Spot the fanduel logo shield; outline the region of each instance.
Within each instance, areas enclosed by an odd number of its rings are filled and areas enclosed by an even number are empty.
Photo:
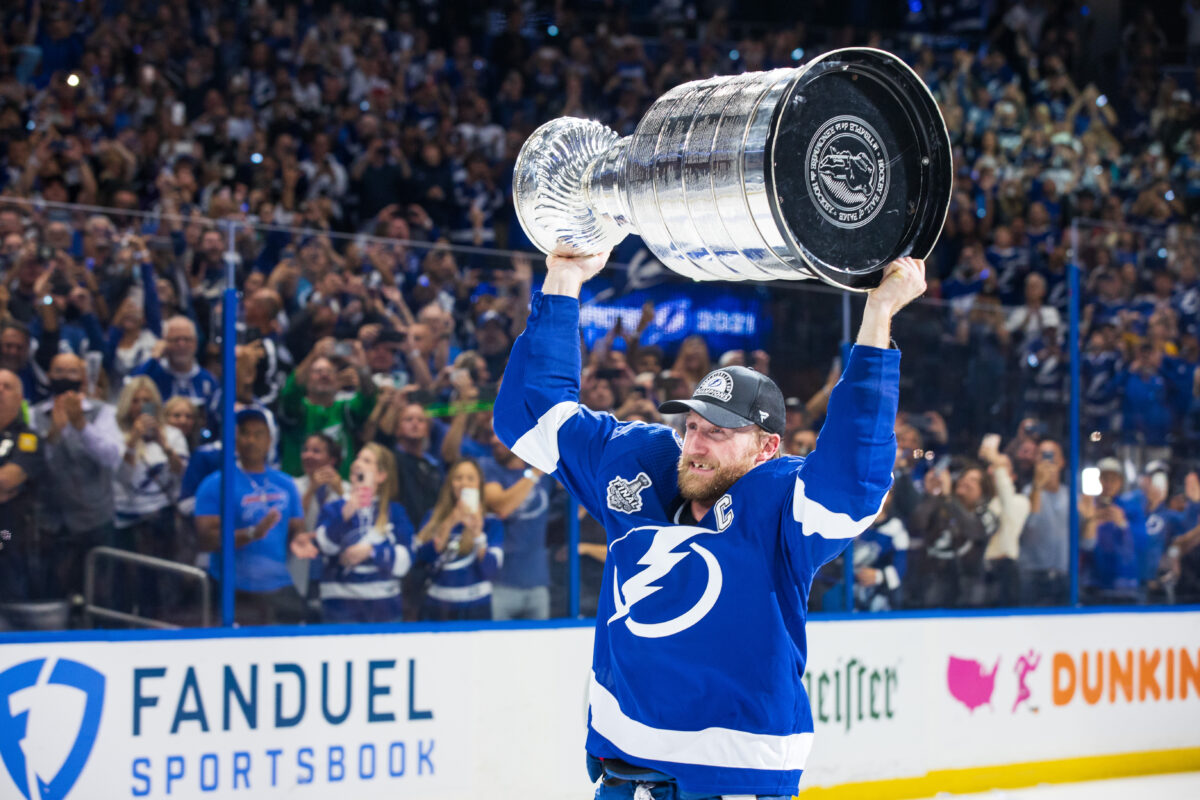
[[[65,800],[84,769],[96,739],[101,719],[105,689],[105,679],[103,675],[85,664],[66,659],[35,659],[14,666],[0,674],[0,756],[14,784],[26,800]],[[73,742],[56,773],[48,777],[37,772],[37,764],[31,763],[24,745],[27,738],[31,711],[35,712],[39,689],[54,686],[67,687],[82,692],[84,697],[82,717]],[[69,730],[59,730],[59,734],[69,734]]]

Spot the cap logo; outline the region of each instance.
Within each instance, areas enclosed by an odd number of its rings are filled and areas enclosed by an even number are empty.
[[[733,387],[733,380],[729,373],[723,370],[718,370],[705,377],[694,391],[693,397],[706,396],[712,397],[723,402],[728,402],[732,399]]]
[[[768,412],[759,409],[760,422],[765,422],[769,416]]]

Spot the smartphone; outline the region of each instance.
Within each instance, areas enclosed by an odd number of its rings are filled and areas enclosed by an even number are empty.
[[[1167,474],[1163,472],[1155,472],[1151,478],[1151,484],[1156,490],[1165,494],[1168,490],[1169,484]]]
[[[354,354],[354,349],[352,344],[348,342],[340,342],[335,343],[334,350],[334,355],[339,358],[345,359],[350,357]]]
[[[179,127],[184,125],[186,121],[186,109],[184,103],[180,102],[176,102],[172,104],[170,116],[172,125]]]
[[[460,497],[463,504],[469,509],[474,512],[478,512],[480,508],[480,489],[472,487],[462,488]]]
[[[982,442],[982,448],[989,451],[998,451],[1001,439],[999,434],[990,433],[984,436]]]

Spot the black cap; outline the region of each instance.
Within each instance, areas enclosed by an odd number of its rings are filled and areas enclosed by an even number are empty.
[[[684,413],[694,411],[709,422],[720,427],[733,428],[756,425],[770,433],[782,435],[785,431],[786,417],[784,396],[778,386],[766,376],[748,367],[732,366],[710,372],[698,385],[690,400],[671,400],[658,406],[661,413]]]
[[[260,421],[270,426],[267,416],[263,409],[253,406],[248,406],[237,411],[235,415],[235,423],[238,427],[245,423],[253,421]]]

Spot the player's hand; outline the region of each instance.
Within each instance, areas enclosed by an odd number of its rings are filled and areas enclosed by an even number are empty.
[[[867,304],[874,304],[893,315],[925,292],[926,288],[925,271],[925,261],[904,256],[891,263],[885,270],[884,276],[879,286],[869,292]]]
[[[547,257],[548,275],[542,291],[551,294],[569,294],[577,297],[579,288],[603,269],[612,251],[608,250],[598,255],[574,257],[551,255]]]

